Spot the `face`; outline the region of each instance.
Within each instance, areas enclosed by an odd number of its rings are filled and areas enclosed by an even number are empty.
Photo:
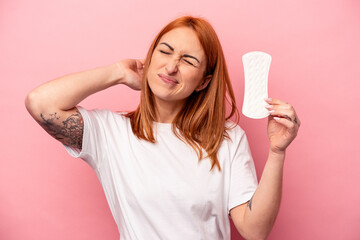
[[[206,85],[206,81],[204,81],[204,73],[206,66],[206,56],[195,32],[190,27],[180,27],[172,30],[162,36],[153,53],[147,75],[148,82],[151,90],[154,95],[156,101],[163,101],[182,104],[195,91],[202,90]]]

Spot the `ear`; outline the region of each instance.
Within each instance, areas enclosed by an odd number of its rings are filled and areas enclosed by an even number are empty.
[[[204,77],[200,84],[195,90],[196,92],[197,90],[197,92],[202,90],[205,89],[211,80],[212,79],[212,75],[207,75],[209,76]]]

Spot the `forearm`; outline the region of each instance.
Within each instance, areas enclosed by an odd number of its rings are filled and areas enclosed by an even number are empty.
[[[285,158],[285,152],[281,153],[275,153],[271,151],[269,153],[268,159],[264,168],[260,182],[258,187],[245,211],[244,222],[249,230],[249,232],[254,233],[261,238],[265,238],[270,232],[274,224],[277,214],[279,210],[281,200],[282,188],[283,167]]]
[[[33,109],[35,108],[41,111],[51,108],[51,109],[55,108],[64,111],[69,110],[75,106],[88,96],[102,90],[119,83],[121,78],[121,73],[115,64],[101,67],[67,75],[48,82],[36,88],[27,95],[26,102],[27,109]]]

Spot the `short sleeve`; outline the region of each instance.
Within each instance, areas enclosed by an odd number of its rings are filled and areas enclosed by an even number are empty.
[[[103,118],[106,117],[106,110],[91,110],[89,111],[77,105],[77,108],[82,116],[84,123],[82,146],[81,150],[64,144],[65,148],[70,155],[74,157],[83,159],[85,161],[95,170],[99,170],[101,163],[107,148],[106,141],[106,137],[104,129],[104,123]]]
[[[237,127],[236,134],[234,138],[234,144],[235,150],[232,161],[231,166],[230,189],[229,196],[228,213],[233,208],[246,202],[251,199],[258,185],[255,167],[251,153],[248,141],[244,131],[239,127]]]

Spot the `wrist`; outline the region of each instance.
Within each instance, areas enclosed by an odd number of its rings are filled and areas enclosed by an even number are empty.
[[[270,148],[269,153],[269,157],[276,159],[280,159],[283,160],[285,159],[286,151],[284,150],[275,150]]]
[[[124,82],[124,71],[121,70],[121,67],[119,63],[115,63],[108,66],[107,67],[108,69],[111,73],[111,79],[112,85],[123,84]]]

